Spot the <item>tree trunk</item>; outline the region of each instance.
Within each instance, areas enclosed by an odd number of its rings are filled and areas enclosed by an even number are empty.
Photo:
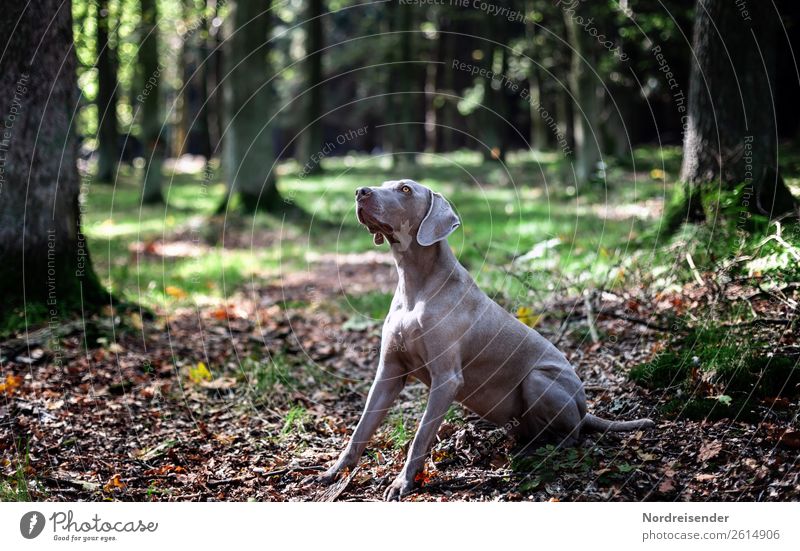
[[[565,11],[564,16],[568,40],[572,48],[571,61],[569,76],[569,85],[574,97],[573,116],[574,147],[575,155],[575,174],[579,183],[589,181],[601,157],[600,134],[593,131],[593,125],[597,123],[600,112],[597,77],[589,68],[594,65],[594,57],[589,41],[594,39],[583,29],[579,28],[575,18]],[[578,3],[575,11],[578,15],[588,19]]]
[[[163,202],[161,187],[162,179],[162,169],[165,146],[165,141],[162,135],[163,119],[161,115],[161,74],[163,69],[159,64],[158,55],[157,0],[140,0],[141,14],[141,45],[139,51],[139,68],[141,72],[141,87],[137,99],[142,105],[142,140],[144,144],[146,161],[141,200],[145,205]]]
[[[794,211],[798,206],[779,174],[777,158],[777,126],[772,93],[775,67],[775,37],[777,33],[777,15],[770,9],[754,9],[744,18],[733,2],[726,0],[699,0],[696,9],[693,45],[694,55],[690,78],[687,125],[684,136],[684,153],[681,172],[684,201],[674,215],[690,221],[701,221],[716,215],[717,206],[714,201],[707,201],[708,192],[734,189],[741,184],[745,185],[741,200],[742,211],[771,217]]]
[[[224,84],[226,118],[229,124],[226,136],[224,160],[226,177],[229,188],[229,197],[235,193],[239,194],[242,209],[247,212],[262,210],[276,212],[285,210],[285,205],[281,199],[276,184],[272,131],[266,124],[274,110],[274,98],[269,80],[271,75],[268,57],[269,49],[267,42],[270,28],[271,1],[255,2],[239,0],[230,4],[233,27],[227,41],[228,49],[225,56],[227,75]]]
[[[119,157],[118,145],[119,141],[117,127],[117,103],[116,90],[117,86],[116,57],[115,52],[109,43],[109,19],[108,0],[99,0],[96,7],[97,29],[97,39],[96,43],[98,79],[97,106],[99,120],[98,137],[98,164],[96,180],[100,182],[113,182]]]
[[[537,50],[536,39],[536,25],[532,17],[527,17],[525,21],[525,35],[531,62],[530,73],[528,77],[530,96],[527,101],[529,107],[530,121],[530,134],[531,148],[540,151],[546,150],[548,146],[548,130],[545,122],[542,118],[539,111],[543,102],[542,89],[542,70],[538,63],[542,63],[543,58]],[[525,5],[526,13],[533,13],[535,4],[532,0],[526,0]]]
[[[16,2],[5,5],[0,24],[0,33],[7,42],[5,53],[0,59],[0,114],[3,119],[0,137],[0,287],[3,291],[3,312],[12,304],[43,300],[47,306],[49,318],[54,322],[66,312],[100,300],[103,295],[92,268],[84,236],[81,232],[79,200],[80,183],[77,167],[77,141],[70,128],[77,106],[76,60],[73,44],[71,5],[57,0],[41,0],[29,3]]]
[[[414,19],[414,7],[409,4],[391,2],[387,5],[388,47],[387,59],[390,63],[388,70],[387,94],[384,101],[387,121],[392,124],[385,128],[385,149],[394,153],[392,161],[403,170],[413,165],[416,150],[415,141],[416,126],[414,122],[414,103],[416,99],[414,92],[417,88],[416,72],[413,61]]]
[[[208,68],[206,88],[210,96],[206,107],[206,117],[208,121],[209,135],[212,155],[222,151],[222,144],[224,129],[224,97],[222,84],[224,77],[224,69],[223,65],[224,49],[221,45],[223,36],[222,27],[210,25],[207,46],[209,52],[204,66]],[[214,18],[220,17],[220,3],[226,0],[208,0],[207,9],[212,10]]]
[[[322,49],[324,45],[323,28],[321,16],[324,10],[324,0],[307,0],[306,16],[306,51],[307,57],[304,63],[305,75],[305,91],[303,110],[304,116],[299,138],[299,143],[297,159],[301,166],[305,166],[306,174],[312,174],[322,172],[321,163],[312,161],[315,155],[319,153],[323,146],[324,138],[321,118],[324,112],[323,76],[322,61]]]

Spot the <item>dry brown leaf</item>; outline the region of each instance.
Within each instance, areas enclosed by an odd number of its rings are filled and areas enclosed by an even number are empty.
[[[112,492],[115,488],[124,489],[127,485],[123,482],[122,482],[119,474],[114,474],[111,478],[102,488],[107,492]]]
[[[5,379],[4,382],[0,383],[0,393],[4,393],[10,396],[22,384],[23,378],[12,374],[8,374]]]
[[[721,451],[723,446],[721,442],[717,441],[713,441],[703,445],[698,455],[698,457],[701,461],[706,462],[712,459],[718,455]]]

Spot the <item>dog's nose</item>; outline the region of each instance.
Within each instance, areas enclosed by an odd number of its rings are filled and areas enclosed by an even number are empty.
[[[372,190],[368,187],[361,187],[356,190],[355,194],[357,199],[360,199],[369,196],[372,192]]]

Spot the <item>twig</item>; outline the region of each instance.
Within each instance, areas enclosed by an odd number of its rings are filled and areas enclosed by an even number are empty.
[[[591,303],[590,292],[586,292],[584,295],[584,303],[586,311],[585,313],[589,328],[590,336],[594,344],[600,341],[599,336],[597,329],[595,325],[593,308]]]
[[[598,316],[605,316],[626,321],[644,326],[657,331],[669,331],[671,328],[650,322],[646,320],[618,313],[614,311],[600,311]]]
[[[800,261],[800,251],[782,238],[782,227],[779,221],[775,221],[776,229],[776,233],[765,238],[758,244],[758,249],[770,241],[775,241],[781,245],[798,261]]]
[[[348,475],[345,479],[339,482],[324,492],[316,499],[313,501],[331,502],[336,501],[349,485],[358,471],[360,467],[355,467]]]
[[[685,257],[688,264],[690,268],[697,283],[701,285],[705,285],[705,282],[698,271],[691,255],[689,252],[686,252]]]
[[[791,319],[773,318],[757,318],[749,321],[736,323],[722,324],[723,327],[740,327],[756,325],[762,324],[767,325],[787,325],[792,323],[794,321]]]
[[[240,482],[251,479],[252,477],[241,476],[237,477],[230,478],[217,480],[209,479],[206,483],[207,486],[212,487],[216,487],[216,486],[228,484]]]
[[[265,477],[282,475],[297,471],[312,470],[319,471],[324,470],[324,466],[305,466],[301,467],[295,467],[279,469],[271,471],[264,472],[254,469],[253,472],[262,476],[267,476]]]

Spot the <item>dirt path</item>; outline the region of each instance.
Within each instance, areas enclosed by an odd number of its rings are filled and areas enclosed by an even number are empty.
[[[354,324],[342,289],[355,296],[370,292],[392,292],[394,271],[387,257],[374,253],[344,259],[317,258],[307,271],[262,284],[256,293],[241,293],[224,308],[185,309],[160,319],[143,319],[135,312],[124,312],[113,329],[103,318],[90,320],[60,340],[60,350],[46,339],[14,351],[4,364],[5,391],[0,396],[0,444],[3,474],[9,478],[23,472],[33,499],[62,500],[376,500],[399,469],[423,406],[424,390],[418,383],[407,388],[358,469],[331,490],[303,484],[303,480],[334,460],[359,416],[372,376],[379,342],[377,322],[361,319]],[[543,449],[521,461],[514,453],[514,443],[502,432],[457,407],[448,415],[414,500],[785,500],[800,498],[797,442],[785,436],[783,422],[791,413],[765,415],[762,423],[689,421],[660,418],[655,409],[660,398],[629,382],[626,370],[650,357],[660,337],[657,332],[637,322],[608,318],[597,321],[604,334],[616,334],[614,341],[594,344],[579,331],[566,332],[560,343],[586,383],[591,410],[612,418],[656,417],[658,430],[589,440],[574,450]],[[543,319],[540,330],[551,337],[560,332],[559,320]]]

